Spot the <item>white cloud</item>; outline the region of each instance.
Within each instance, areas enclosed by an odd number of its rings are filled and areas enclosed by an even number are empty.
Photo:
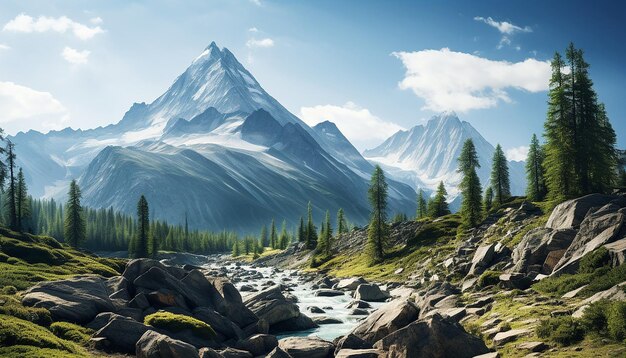
[[[505,151],[507,159],[509,160],[516,161],[525,161],[528,155],[529,147],[527,146],[520,146],[518,147],[510,148]]]
[[[90,22],[93,24],[98,25],[103,23],[103,19],[100,17],[94,17],[90,19]]]
[[[11,47],[7,45],[3,44],[0,43],[0,50],[7,50],[11,49]]]
[[[254,27],[252,27],[247,30],[250,32],[255,32],[253,33],[259,32],[258,28]]]
[[[255,5],[260,6],[262,6],[261,0],[248,0]]]
[[[13,133],[19,130],[36,129],[45,130],[62,128],[69,118],[66,108],[55,98],[48,92],[37,91],[28,87],[16,84],[12,82],[0,82],[0,108],[2,108],[2,114],[0,117],[0,123],[9,133]]]
[[[470,110],[495,107],[500,102],[512,103],[507,91],[511,88],[533,92],[547,91],[550,74],[550,65],[548,61],[540,61],[530,58],[520,62],[513,63],[506,61],[494,61],[471,54],[451,51],[447,47],[440,50],[425,50],[414,52],[394,52],[393,55],[401,60],[406,69],[405,77],[399,84],[400,89],[409,89],[425,101],[424,109],[436,111],[454,110],[460,112],[466,112]]]
[[[476,16],[473,20],[484,22],[484,23],[497,29],[501,33],[510,35],[519,32],[532,32],[532,28],[528,26],[522,27],[518,26],[506,21],[499,22],[490,17],[484,18],[485,17]]]
[[[61,54],[64,59],[68,62],[74,64],[85,64],[88,62],[88,58],[91,52],[87,50],[80,51],[69,47],[65,47]]]
[[[266,48],[273,47],[274,45],[274,41],[270,38],[259,39],[259,40],[253,38],[247,41],[246,46],[250,48]]]
[[[352,102],[348,102],[342,106],[330,105],[319,105],[312,107],[302,107],[300,110],[300,116],[308,125],[312,126],[324,121],[330,121],[336,124],[339,129],[359,150],[364,150],[380,143],[396,132],[403,129],[401,126],[384,120],[371,113],[368,109],[360,107]]]
[[[36,19],[32,17],[22,13],[4,25],[3,30],[6,31],[28,33],[37,32],[41,33],[51,31],[60,33],[64,33],[71,31],[73,35],[82,40],[90,39],[96,35],[105,32],[100,26],[90,27],[75,21],[65,16],[62,16],[57,18],[41,16]]]

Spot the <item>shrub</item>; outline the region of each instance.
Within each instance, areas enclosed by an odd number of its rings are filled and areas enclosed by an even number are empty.
[[[49,348],[61,350],[73,353],[78,352],[78,348],[73,343],[62,340],[55,336],[47,329],[22,319],[5,315],[0,315],[0,347],[14,346],[18,345],[31,346],[42,348]]]
[[[610,337],[617,341],[623,341],[626,337],[626,302],[620,301],[616,301],[611,304],[607,313],[607,326]]]
[[[2,251],[6,254],[12,257],[21,259],[29,263],[44,263],[56,265],[64,263],[67,259],[57,249],[49,248],[42,245],[26,243],[13,239],[11,240],[3,240],[2,245]]]
[[[581,259],[579,268],[578,273],[593,273],[597,269],[606,266],[610,264],[610,258],[609,251],[603,246],[587,254]]]
[[[17,292],[17,290],[15,286],[4,286],[6,287],[2,287],[1,292],[6,295],[15,295]]]
[[[581,341],[584,338],[585,332],[580,322],[570,317],[556,317],[540,321],[540,322],[536,329],[536,333],[539,338],[549,339],[554,342],[560,345],[565,346]]]
[[[591,332],[595,332],[603,335],[606,331],[607,325],[607,313],[611,304],[608,300],[600,300],[589,305],[585,310],[582,318],[581,319],[581,324],[585,327],[586,331]]]
[[[4,295],[0,297],[0,314],[16,317],[36,324],[42,326],[46,327],[50,325],[52,321],[50,313],[47,309],[42,308],[26,307],[22,305],[20,301],[13,296],[8,296]]]
[[[144,324],[172,332],[178,332],[186,330],[190,330],[195,335],[200,338],[211,339],[215,337],[216,335],[215,331],[206,323],[192,317],[163,311],[160,311],[153,314],[146,316],[144,320]]]
[[[477,282],[478,286],[481,287],[485,287],[493,285],[497,285],[500,281],[499,277],[501,273],[496,271],[485,271],[479,278]]]
[[[66,322],[56,322],[51,324],[50,329],[56,337],[75,342],[80,344],[84,344],[88,342],[93,331],[87,328],[74,324]]]
[[[74,353],[70,353],[66,351],[55,349],[34,347],[32,346],[12,346],[8,347],[0,347],[0,357],[5,358],[27,357],[30,358],[82,358],[93,357],[84,352]]]

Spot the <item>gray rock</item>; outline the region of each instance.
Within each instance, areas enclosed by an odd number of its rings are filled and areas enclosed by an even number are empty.
[[[253,358],[252,354],[246,351],[232,348],[228,348],[224,349],[219,352],[224,358]]]
[[[136,353],[136,344],[145,332],[149,330],[149,327],[132,319],[125,317],[112,317],[107,324],[93,335],[93,338],[104,338],[105,340],[100,341],[98,348],[104,348],[104,350],[109,352],[132,353]]]
[[[129,307],[133,308],[137,308],[143,310],[144,310],[151,306],[146,296],[143,292],[139,292],[128,304]]]
[[[615,267],[626,263],[626,239],[621,239],[605,245],[603,246],[609,251],[609,255],[611,259],[611,265]]]
[[[350,310],[348,314],[350,315],[359,316],[365,316],[369,315],[369,311],[368,311],[365,309],[357,308],[353,308],[355,309]]]
[[[240,341],[235,344],[235,348],[249,352],[254,356],[261,356],[267,354],[278,346],[278,341],[275,336],[266,334],[257,334]]]
[[[149,330],[144,333],[136,344],[136,356],[139,358],[192,358],[199,357],[199,352],[194,346],[171,338],[165,335]]]
[[[419,314],[419,310],[414,303],[406,300],[396,300],[382,306],[358,324],[350,333],[372,344],[384,337],[404,327],[418,318]]]
[[[41,282],[26,290],[23,297],[22,302],[25,306],[39,307],[48,309],[54,320],[72,322],[81,324],[91,322],[100,312],[108,312],[115,311],[116,308],[110,298],[106,280],[98,276],[82,276],[71,279],[57,281]]]
[[[514,266],[512,272],[528,273],[531,269],[543,274],[550,274],[562,255],[572,242],[576,234],[576,230],[570,229],[555,230],[548,228],[538,228],[530,230],[515,248],[512,255]]]
[[[219,342],[223,342],[230,339],[237,340],[243,338],[244,334],[241,328],[227,318],[210,308],[205,307],[201,307],[193,310],[193,317],[206,323],[214,329],[217,335],[216,340]]]
[[[199,349],[199,358],[223,358],[223,355],[211,348],[206,347]]]
[[[446,357],[469,358],[490,352],[482,340],[467,333],[459,324],[443,318],[437,314],[429,318],[414,322],[384,337],[374,344],[374,348],[387,351],[389,358]]]
[[[367,283],[367,282],[364,278],[360,277],[354,277],[352,278],[348,278],[340,280],[336,285],[335,288],[339,290],[347,290],[351,291],[356,290],[357,287],[361,284]]]
[[[339,350],[346,349],[353,349],[357,350],[364,349],[371,349],[373,345],[365,341],[357,336],[353,334],[348,334],[335,341],[336,349],[335,354],[337,354]]]
[[[307,306],[307,310],[312,313],[321,314],[325,313],[326,312],[322,309],[316,306],[309,306],[308,308]]]
[[[312,318],[313,322],[319,325],[337,324],[341,324],[344,322],[341,320],[333,317],[323,316],[317,316]]]
[[[84,326],[87,328],[97,331],[104,327],[111,319],[117,317],[121,318],[124,316],[110,312],[105,312],[98,314],[94,319],[94,320]]]
[[[497,333],[493,338],[493,342],[495,346],[501,346],[507,343],[515,340],[530,333],[530,331],[525,329],[514,329],[509,331],[501,332]]]
[[[291,356],[284,351],[278,347],[277,347],[267,355],[266,358],[291,358]]]
[[[375,349],[342,349],[336,353],[335,357],[344,358],[377,358],[385,356],[385,352]]]
[[[541,352],[545,351],[548,347],[544,342],[540,342],[535,341],[531,342],[525,342],[518,345],[517,348],[524,350],[527,350],[533,352]]]
[[[231,282],[222,278],[213,278],[209,280],[217,292],[209,292],[208,294],[211,298],[216,310],[221,314],[236,323],[239,327],[243,328],[257,323],[259,319],[244,303],[239,292]]]
[[[314,296],[321,297],[328,297],[343,296],[345,293],[343,291],[328,289],[318,289],[314,294]]]
[[[359,300],[353,300],[345,307],[349,309],[355,308],[359,308],[366,309],[371,308],[371,304],[367,302]]]
[[[335,347],[333,343],[314,337],[289,337],[289,338],[280,339],[278,347],[294,358],[325,358],[332,357]]]
[[[258,318],[266,320],[270,327],[275,324],[294,318],[297,318],[300,314],[299,307],[295,304],[286,300],[280,290],[280,286],[273,286],[247,297],[245,303],[246,307],[250,309]]]
[[[378,285],[374,284],[360,284],[357,288],[354,294],[355,301],[356,300],[370,302],[382,302],[386,300],[391,297],[387,292],[382,291]]]
[[[564,202],[556,206],[552,212],[547,222],[545,227],[553,229],[567,229],[576,228],[580,225],[590,209],[593,207],[600,207],[606,205],[616,197],[600,194],[591,194],[586,196]]]
[[[288,332],[297,331],[302,331],[310,329],[319,327],[312,319],[304,314],[300,313],[301,314],[297,317],[282,321],[275,324],[270,327],[270,331],[276,333]]]
[[[486,244],[488,245],[479,246],[476,250],[471,262],[471,266],[469,272],[470,275],[476,275],[482,273],[485,269],[489,267],[494,257],[494,252],[495,244]]]

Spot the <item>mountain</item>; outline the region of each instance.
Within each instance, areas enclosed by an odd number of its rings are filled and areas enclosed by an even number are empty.
[[[19,165],[24,165],[32,195],[63,199],[70,179],[77,178],[83,191],[85,205],[92,207],[110,207],[133,214],[139,195],[144,194],[148,197],[153,217],[180,224],[187,213],[191,227],[216,230],[233,229],[242,232],[256,231],[273,218],[295,224],[305,212],[308,200],[314,204],[314,217],[321,219],[326,210],[335,211],[343,207],[349,219],[356,224],[365,224],[369,215],[367,196],[368,181],[373,168],[332,123],[324,123],[312,128],[291,113],[265,91],[229,50],[212,43],[190,65],[161,96],[151,103],[134,103],[117,124],[86,130],[65,129],[44,134],[33,131],[18,134],[11,139],[16,143]],[[415,192],[410,186],[390,180],[390,212],[414,213],[415,208]]]
[[[458,165],[457,159],[460,155],[464,142],[468,139],[473,139],[481,166],[477,172],[483,188],[488,187],[491,168],[491,161],[495,149],[470,123],[460,120],[455,112],[444,112],[432,117],[425,125],[418,125],[408,130],[397,132],[377,147],[363,152],[363,156],[374,163],[380,164],[395,179],[408,184],[415,188],[421,188],[428,192],[434,191],[440,181],[444,181],[449,195],[449,199],[456,207],[459,203],[459,191],[458,186],[461,180],[461,174],[457,172]],[[523,162],[510,161],[509,166],[512,195],[523,195],[526,186],[524,166]]]

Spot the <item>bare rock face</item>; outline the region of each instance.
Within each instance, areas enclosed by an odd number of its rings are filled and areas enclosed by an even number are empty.
[[[149,327],[130,318],[117,316],[111,318],[107,324],[93,335],[92,341],[94,341],[95,348],[109,352],[114,352],[127,353],[131,354],[136,352],[136,344],[140,339],[149,329]]]
[[[251,295],[246,298],[245,305],[260,319],[266,321],[269,326],[270,330],[278,332],[302,330],[317,327],[317,325],[307,316],[300,312],[299,307],[285,298],[281,291],[281,286],[276,285]]]
[[[419,315],[419,309],[415,304],[407,300],[396,300],[382,306],[376,311],[362,321],[350,333],[358,337],[371,344],[417,320]]]
[[[278,347],[293,358],[327,358],[332,357],[335,347],[333,343],[314,337],[288,337],[290,338],[281,339],[278,344]]]
[[[544,274],[550,274],[558,261],[572,242],[576,234],[575,229],[564,229],[556,230],[548,228],[539,228],[529,231],[515,248],[512,255],[514,266],[512,272],[528,273],[532,271]]]
[[[355,300],[359,301],[372,302],[381,302],[386,300],[391,297],[387,292],[382,291],[378,285],[374,284],[360,284],[357,288],[354,295]]]
[[[616,198],[613,196],[598,194],[591,194],[586,196],[566,201],[556,206],[549,218],[546,224],[546,228],[557,229],[567,229],[576,228],[580,225],[590,209],[594,207],[600,207],[605,205]]]
[[[173,339],[165,335],[149,330],[144,333],[136,344],[136,351],[135,353],[138,358],[161,358],[165,357],[170,358],[199,358],[199,353],[197,349],[191,345],[184,342]]]
[[[472,259],[472,264],[470,269],[469,274],[476,275],[481,274],[489,265],[492,261],[494,257],[494,252],[495,244],[489,244],[482,246],[478,247]]]
[[[83,276],[72,279],[39,283],[25,291],[22,302],[25,306],[40,307],[48,309],[55,320],[72,322],[81,324],[91,322],[100,312],[114,312],[116,308],[109,296],[109,292],[106,284],[106,280],[97,276]]]
[[[415,358],[438,357],[448,357],[469,358],[490,352],[483,341],[467,333],[460,325],[435,314],[430,318],[414,322],[384,337],[374,344],[374,348],[387,351],[387,358]]]

